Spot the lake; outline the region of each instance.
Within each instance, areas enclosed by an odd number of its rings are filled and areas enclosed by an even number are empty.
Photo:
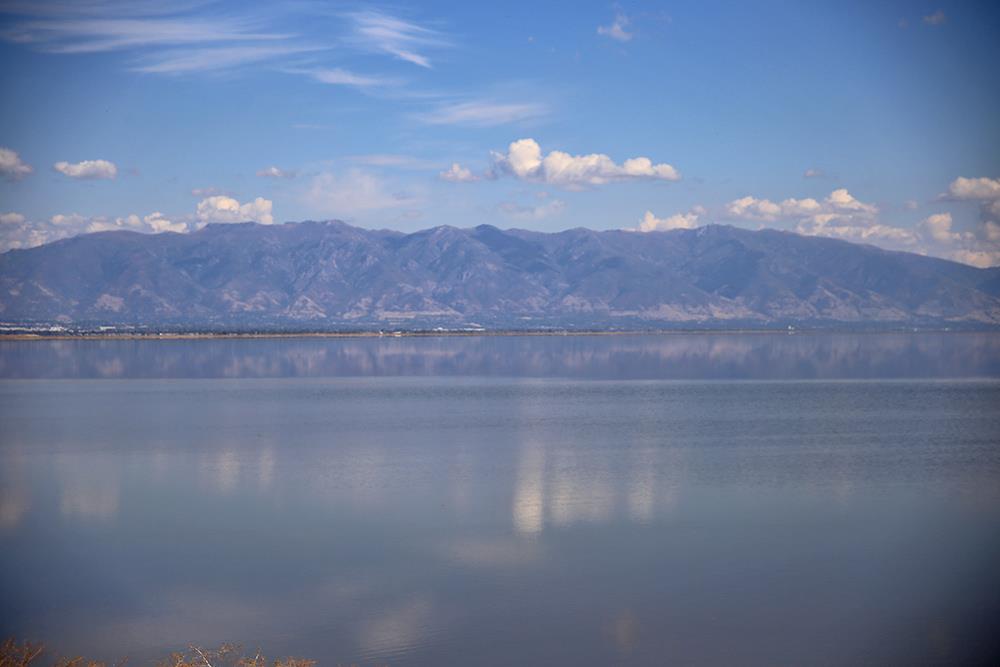
[[[699,334],[695,335],[0,341],[0,635],[44,641],[56,650],[140,665],[186,645],[237,642],[276,654],[319,658],[322,664],[594,664],[995,664],[1000,601],[1000,334]]]

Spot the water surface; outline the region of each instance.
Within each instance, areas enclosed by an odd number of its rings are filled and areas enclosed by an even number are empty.
[[[996,655],[993,618],[1000,617],[1000,336],[985,334],[745,335],[0,342],[0,634],[44,640],[57,648],[140,664],[189,643],[233,642],[322,659],[322,664],[922,664],[989,663]]]

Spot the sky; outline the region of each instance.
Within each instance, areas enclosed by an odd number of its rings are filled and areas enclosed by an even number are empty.
[[[0,1],[0,252],[83,233],[120,228],[149,233],[188,233],[208,224],[339,219],[364,227],[412,231],[442,224],[556,231],[576,227],[653,232],[718,223],[828,236],[987,266],[1000,265],[1000,2],[572,2],[425,2],[384,4],[299,1],[277,3],[123,0]]]

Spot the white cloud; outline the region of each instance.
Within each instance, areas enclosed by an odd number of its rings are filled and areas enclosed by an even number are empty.
[[[925,15],[922,20],[925,25],[936,26],[944,24],[947,19],[945,13],[940,9],[929,15]]]
[[[189,231],[189,226],[186,222],[178,221],[172,221],[158,211],[143,217],[143,221],[154,233],[170,231],[168,232],[183,233]]]
[[[88,233],[128,230],[143,233],[174,232],[183,233],[191,230],[193,226],[187,222],[170,220],[157,211],[143,217],[133,214],[122,217],[111,218],[102,216],[88,217],[74,213],[54,215],[47,220],[29,220],[18,214],[7,214],[12,217],[0,216],[0,221],[8,224],[0,225],[0,253],[13,249],[34,247],[62,239]]]
[[[1000,178],[995,179],[986,177],[972,178],[958,177],[949,185],[949,194],[953,199],[970,200],[1000,200]]]
[[[576,156],[560,151],[553,151],[544,156],[539,145],[534,139],[526,138],[511,143],[506,154],[493,152],[493,174],[508,174],[522,180],[546,183],[567,189],[576,190],[617,181],[632,180],[657,180],[676,181],[681,177],[673,166],[664,163],[655,164],[647,157],[631,158],[618,165],[608,155],[594,154]]]
[[[596,34],[609,37],[618,41],[625,42],[630,41],[634,35],[626,30],[630,24],[630,20],[625,14],[618,12],[612,22],[607,26],[599,26]]]
[[[367,50],[388,54],[407,62],[426,68],[431,68],[431,59],[419,52],[426,49],[443,47],[449,45],[438,32],[378,11],[372,10],[351,14],[354,32],[353,41],[356,45]]]
[[[285,170],[273,165],[263,169],[259,170],[255,173],[258,177],[273,178],[282,178],[289,179],[297,177],[297,172],[293,170]]]
[[[358,212],[415,206],[417,198],[405,192],[392,192],[381,178],[372,173],[358,169],[351,169],[342,174],[324,172],[316,175],[312,180],[304,197],[306,204],[322,215],[331,215],[337,217],[344,217]]]
[[[157,211],[144,215],[130,214],[122,217],[86,216],[77,213],[57,214],[46,220],[31,220],[18,213],[7,213],[0,216],[0,252],[18,248],[29,248],[61,239],[88,233],[115,231],[132,231],[142,233],[186,233],[194,231],[209,223],[258,222],[264,224],[273,224],[272,202],[259,197],[252,201],[244,204],[233,198],[221,195],[213,195],[202,200],[197,206],[195,213],[177,217],[169,216]]]
[[[439,177],[443,180],[451,182],[472,182],[480,180],[481,178],[472,173],[470,169],[463,167],[457,163],[453,163],[448,170],[440,172]]]
[[[203,198],[215,195],[228,195],[232,193],[213,186],[200,188],[194,188],[190,191],[192,196],[196,197]]]
[[[145,73],[177,75],[195,72],[223,70],[249,64],[278,59],[283,57],[324,50],[326,47],[286,44],[256,44],[239,46],[165,50],[146,57],[144,63],[131,67],[133,71]]]
[[[987,221],[984,225],[984,236],[989,241],[996,242],[1000,242],[1000,223],[992,221]]]
[[[86,160],[76,163],[70,163],[63,161],[57,162],[52,166],[55,170],[69,177],[77,179],[102,180],[116,179],[118,171],[115,164],[107,160],[99,159],[97,160]]]
[[[399,154],[364,154],[349,156],[345,159],[355,163],[370,166],[415,170],[435,170],[439,167],[440,162],[425,159],[409,155]]]
[[[417,115],[417,119],[427,124],[440,125],[464,125],[476,127],[488,127],[518,122],[541,117],[548,114],[549,110],[546,105],[535,103],[505,103],[488,100],[473,100],[461,102],[441,104],[434,109]]]
[[[729,218],[770,222],[783,221],[795,224],[795,231],[802,234],[834,237],[861,242],[883,241],[905,246],[914,244],[920,238],[912,230],[881,224],[877,219],[879,211],[876,206],[858,200],[844,188],[833,190],[822,202],[812,198],[790,198],[779,202],[747,196],[730,202],[724,207]]]
[[[3,32],[3,37],[9,41],[32,44],[41,50],[54,53],[90,53],[155,46],[186,45],[201,43],[269,41],[288,38],[292,35],[262,32],[254,22],[238,19],[223,20],[217,17],[206,19],[186,17],[140,16],[130,11],[127,2],[103,6],[82,4],[77,6],[80,15],[74,16],[73,5],[66,5],[61,12],[46,13],[41,5],[35,8],[40,15],[13,25]]]
[[[210,16],[205,15],[202,2],[166,3],[99,1],[23,4],[8,9],[24,18],[9,22],[0,31],[0,38],[48,53],[73,54],[127,51],[136,54],[138,61],[133,69],[144,72],[175,74],[185,72],[217,70],[324,48],[307,44],[298,35],[270,30],[281,10],[269,6],[268,11],[231,9],[224,13],[212,12]]]
[[[215,195],[202,200],[197,206],[196,216],[198,220],[204,223],[225,223],[256,222],[262,224],[273,224],[272,201],[259,197],[248,203],[242,204],[234,198],[222,195]]]
[[[331,68],[327,69],[290,69],[284,70],[289,73],[306,75],[317,81],[332,85],[341,85],[359,88],[369,88],[390,86],[399,84],[398,80],[394,79],[358,74],[342,68]]]
[[[982,268],[994,267],[1000,265],[1000,250],[979,250],[961,249],[953,252],[949,254],[949,258],[959,262]]]
[[[874,243],[894,249],[902,249],[940,256],[978,266],[995,265],[1000,257],[1000,224],[987,219],[979,232],[955,231],[952,215],[946,212],[930,215],[911,228],[885,224],[879,219],[880,211],[875,205],[858,200],[846,189],[840,187],[821,201],[810,199],[787,199],[778,203],[749,196],[729,202],[725,208],[729,218],[789,224],[800,234],[839,238],[855,242]],[[1000,182],[989,179],[956,179],[949,190],[952,199],[972,199],[980,201],[986,211],[995,202],[985,198],[997,195],[1000,200]]]
[[[942,198],[955,200],[974,201],[979,203],[981,218],[985,226],[991,222],[1000,224],[1000,179],[984,177],[976,178],[969,178],[959,177],[950,184],[948,193]]]
[[[823,178],[827,175],[823,170],[815,168],[806,169],[803,175],[804,178]]]
[[[565,211],[566,205],[562,200],[556,199],[550,199],[539,204],[526,206],[513,202],[502,202],[498,207],[501,212],[511,217],[523,220],[537,220],[561,214]]]
[[[812,217],[837,214],[843,216],[853,214],[875,215],[877,208],[872,205],[861,202],[854,198],[845,188],[835,190],[821,203],[812,198],[795,199],[789,198],[777,203],[767,199],[760,199],[748,196],[729,202],[726,206],[727,213],[733,218],[754,220],[773,221],[783,218],[793,218]]]
[[[941,243],[949,243],[963,239],[963,235],[952,230],[953,221],[950,213],[945,212],[931,215],[926,218],[920,223],[919,227],[926,236],[935,241]]]
[[[701,207],[696,207],[687,213],[680,213],[674,214],[665,218],[658,218],[650,211],[646,211],[639,225],[635,230],[640,232],[667,231],[678,229],[692,229],[697,227],[700,216],[704,214],[705,210]]]
[[[0,147],[0,176],[11,181],[16,181],[33,172],[33,168],[22,161],[18,153],[11,149],[4,147]]]

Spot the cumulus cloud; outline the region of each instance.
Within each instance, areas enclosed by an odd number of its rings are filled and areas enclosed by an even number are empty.
[[[605,36],[623,42],[630,41],[634,35],[627,30],[631,20],[624,14],[619,12],[616,15],[612,23],[606,26],[599,26],[597,29],[597,35]]]
[[[297,172],[293,170],[285,170],[273,165],[263,169],[259,170],[255,173],[258,177],[273,178],[283,178],[285,179],[296,178]]]
[[[806,216],[818,213],[822,210],[822,205],[813,198],[797,199],[790,198],[778,203],[766,199],[759,199],[751,196],[747,196],[730,202],[726,206],[726,211],[732,218],[762,221],[775,221],[781,218]]]
[[[155,233],[163,232],[170,231],[168,232],[182,233],[189,230],[189,226],[187,222],[170,220],[158,211],[143,217],[144,223]]]
[[[795,231],[802,234],[834,237],[861,242],[887,241],[899,246],[913,245],[919,238],[912,230],[883,224],[878,221],[878,207],[855,198],[845,187],[833,191],[822,202],[812,198],[791,198],[778,202],[748,196],[729,202],[724,209],[730,218],[766,222],[786,221],[795,225]]]
[[[0,217],[0,237],[0,252],[15,249],[35,247],[46,243],[87,233],[128,230],[143,233],[175,232],[182,233],[192,230],[192,225],[187,221],[169,219],[158,211],[145,216],[133,214],[121,217],[85,216],[76,213],[52,215],[48,220],[29,220],[19,214],[6,214]]]
[[[259,197],[250,202],[243,204],[231,197],[222,195],[215,195],[204,199],[197,205],[196,216],[198,220],[204,223],[225,223],[256,222],[262,224],[273,224],[272,201]]]
[[[948,193],[943,197],[947,199],[977,202],[980,206],[981,220],[985,226],[1000,223],[1000,179],[984,177],[974,178],[959,177],[950,184]]]
[[[1000,223],[988,218],[978,232],[956,230],[952,215],[946,212],[929,215],[913,227],[902,227],[881,222],[879,207],[857,199],[846,188],[839,188],[820,201],[813,199],[788,199],[778,202],[749,196],[729,202],[724,209],[730,219],[776,222],[791,226],[800,234],[834,237],[856,242],[875,243],[889,248],[923,252],[978,266],[992,266],[1000,262]],[[983,205],[984,215],[989,215],[989,210],[996,201],[1000,201],[1000,182],[989,179],[956,179],[949,189],[949,198],[979,201]]]
[[[534,139],[526,138],[511,143],[506,153],[492,153],[493,169],[494,176],[506,174],[522,180],[545,183],[571,190],[577,190],[612,182],[630,180],[655,180],[676,181],[681,177],[674,167],[665,163],[655,164],[647,157],[630,158],[618,165],[609,156],[602,154],[592,154],[576,156],[560,151],[553,151],[543,156],[540,146]]]
[[[961,249],[953,252],[948,255],[949,258],[959,262],[982,268],[994,267],[1000,265],[1000,249]]]
[[[259,197],[252,201],[244,204],[228,196],[214,195],[204,199],[198,204],[195,213],[176,217],[157,211],[145,215],[131,214],[119,217],[99,216],[85,216],[77,213],[57,214],[47,219],[31,219],[19,213],[0,214],[0,253],[13,249],[33,247],[61,239],[88,233],[126,230],[142,233],[186,233],[195,231],[210,223],[227,223],[253,221],[265,224],[273,224],[272,202]]]
[[[920,222],[919,227],[928,238],[940,243],[950,243],[962,239],[964,235],[953,231],[953,220],[950,213],[945,212],[931,215]]]
[[[61,161],[54,164],[53,168],[57,171],[69,177],[76,179],[101,180],[116,179],[118,171],[116,165],[109,161],[101,159],[96,160],[86,160],[76,163],[72,163]]]
[[[923,222],[930,235],[937,230],[938,238],[945,238],[948,233],[953,235],[952,241],[959,241],[962,247],[951,255],[953,259],[978,266],[995,266],[1000,264],[1000,178],[980,177],[971,178],[960,177],[952,181],[943,199],[955,201],[968,201],[978,203],[980,211],[980,227],[973,232],[966,232],[955,236],[950,227],[944,228],[942,223],[932,224],[929,218]]]
[[[481,179],[472,173],[470,169],[463,167],[457,163],[453,163],[450,168],[444,171],[440,172],[439,177],[440,179],[451,182],[473,182]]]
[[[647,210],[635,231],[645,232],[660,231],[667,231],[679,229],[693,229],[697,227],[700,216],[704,214],[705,210],[701,207],[695,207],[687,213],[679,213],[671,215],[665,218],[657,218],[652,212]]]
[[[22,161],[18,153],[10,148],[0,147],[0,176],[10,181],[16,181],[33,172],[33,168]]]
[[[995,179],[986,177],[972,178],[958,177],[950,184],[948,193],[951,198],[962,200],[1000,200],[1000,178]]]

